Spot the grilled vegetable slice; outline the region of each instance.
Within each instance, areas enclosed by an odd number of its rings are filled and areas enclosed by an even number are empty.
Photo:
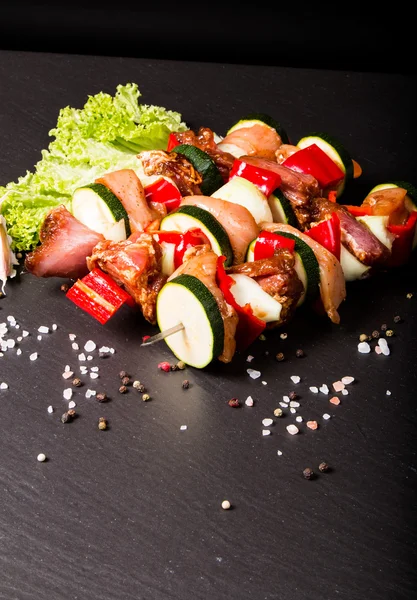
[[[211,197],[219,198],[245,207],[253,216],[257,224],[263,222],[273,222],[272,214],[266,197],[255,184],[244,178],[239,176],[234,176],[233,178],[213,193]]]
[[[131,234],[128,214],[120,201],[105,185],[98,183],[93,183],[79,188],[74,191],[72,199],[72,213],[75,218],[94,231],[101,233],[108,239],[115,241],[122,241]]]
[[[169,214],[161,221],[160,228],[163,231],[176,231],[183,233],[194,228],[198,228],[206,235],[210,242],[212,249],[218,256],[222,255],[226,256],[225,266],[230,266],[233,261],[233,252],[228,235],[223,227],[216,218],[207,211],[199,207],[190,205],[184,205],[177,210]]]
[[[251,113],[242,118],[230,128],[227,132],[227,135],[241,128],[249,127],[255,124],[265,124],[271,128],[276,130],[281,139],[283,144],[290,144],[288,134],[280,123],[268,115],[263,113]]]
[[[201,186],[200,186],[202,194],[208,196],[210,195],[223,185],[223,178],[217,166],[211,157],[205,152],[199,148],[190,144],[181,144],[175,147],[170,151],[184,155],[187,159],[201,176],[203,180]]]
[[[250,305],[255,316],[267,323],[279,320],[282,307],[282,305],[264,290],[255,280],[248,276],[243,274],[230,274],[230,276],[236,283],[230,287],[230,291],[237,303],[241,306]]]
[[[208,288],[197,278],[190,275],[182,274],[165,284],[158,294],[156,307],[158,327],[163,331],[180,323],[184,324],[184,329],[164,339],[175,356],[189,365],[196,368],[203,368],[222,353],[224,344],[224,326],[222,317],[215,298]]]
[[[344,146],[336,139],[332,136],[323,132],[315,132],[301,138],[296,145],[302,149],[314,144],[320,147],[341,169],[345,174],[345,178],[337,187],[337,198],[342,194],[347,182],[353,179],[353,164],[351,156]]]

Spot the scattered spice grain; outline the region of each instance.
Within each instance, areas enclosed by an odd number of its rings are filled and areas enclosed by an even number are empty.
[[[388,337],[392,337],[394,335],[394,331],[390,329],[391,330],[387,330],[386,332],[386,336]]]
[[[150,395],[146,393],[142,395],[142,400],[145,402],[150,400]]]
[[[79,379],[81,378],[74,378],[72,382],[72,386],[73,385],[76,387],[80,387],[82,384],[81,380]]]
[[[183,389],[187,389],[189,388],[190,384],[189,380],[184,380],[182,383],[182,387]]]
[[[303,470],[303,475],[305,479],[310,480],[314,478],[314,471],[310,468],[308,467]]]
[[[240,407],[240,403],[238,399],[239,398],[231,398],[228,402],[229,406],[234,407]],[[183,383],[183,388],[184,386],[184,381]]]
[[[393,320],[395,324],[402,322],[402,320],[401,316],[397,315],[395,315]]]
[[[273,412],[274,416],[279,417],[281,417],[283,414],[283,412],[281,408],[276,408]]]
[[[123,379],[125,377],[130,377],[130,376],[126,371],[122,370],[123,371],[120,371],[119,375],[120,379]]]
[[[297,358],[301,358],[305,356],[305,354],[303,350],[301,349],[297,349],[295,354]]]
[[[97,393],[95,397],[97,401],[101,403],[101,402],[105,402],[109,399],[108,398],[106,394],[107,393]]]
[[[60,290],[64,292],[64,293],[68,292],[69,289],[69,285],[67,283],[63,283],[60,287]]]
[[[228,500],[224,500],[223,502],[222,500],[221,506],[223,510],[229,510],[231,508],[231,504]]]
[[[128,376],[126,376],[121,379],[122,385],[126,386],[130,384],[131,380],[132,379]]]
[[[285,358],[284,353],[281,352],[276,355],[276,360],[279,362],[283,361]]]
[[[99,430],[106,430],[108,426],[107,420],[103,417],[100,417],[98,422],[98,426]]]
[[[320,472],[328,472],[330,469],[329,465],[325,462],[324,461],[320,463],[318,469],[319,467]]]
[[[128,390],[126,386],[125,385],[121,385],[123,386],[120,386],[118,391],[121,393],[126,393]]]

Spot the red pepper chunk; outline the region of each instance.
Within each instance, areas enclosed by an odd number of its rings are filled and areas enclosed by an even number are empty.
[[[341,231],[339,215],[333,212],[330,218],[314,226],[310,229],[304,232],[307,235],[322,245],[328,250],[340,261],[341,241]]]
[[[416,233],[417,221],[417,211],[412,211],[409,216],[407,222],[403,225],[388,225],[387,230],[396,236],[392,246],[390,262],[390,266],[399,266],[405,264],[409,258],[413,249],[413,244]]]
[[[229,175],[229,181],[236,176],[246,179],[258,187],[261,192],[267,197],[277,188],[281,185],[281,178],[279,174],[273,172],[273,171],[249,164],[244,161],[236,158]]]
[[[274,255],[275,249],[280,248],[285,248],[293,252],[295,247],[295,240],[291,239],[269,231],[262,231],[258,237],[254,247],[254,260],[269,258]]]
[[[161,178],[144,188],[144,189],[147,202],[152,202],[164,204],[166,206],[167,212],[171,212],[179,207],[181,202],[181,194],[177,187],[165,179]]]
[[[357,216],[361,216],[372,215],[372,208],[373,207],[369,206],[343,205],[349,212],[351,215],[357,217]]]
[[[230,289],[236,282],[226,272],[224,266],[225,256],[222,255],[217,258],[217,266],[216,277],[219,288],[223,294],[225,301],[234,308],[238,316],[238,323],[235,336],[237,349],[244,350],[265,330],[266,323],[254,315],[252,308],[249,304],[242,306],[237,303]]]
[[[92,316],[102,324],[105,324],[125,302],[132,307],[136,305],[133,298],[114,281],[110,276],[99,269],[95,268],[82,279],[78,279],[65,295],[69,299],[80,308]]]
[[[207,236],[198,228],[194,228],[186,231],[184,234],[179,234],[181,235],[181,239],[178,245],[176,246],[174,254],[174,265],[176,269],[183,263],[183,258],[186,250],[192,247],[205,244],[209,245],[211,249],[211,244]]]
[[[168,137],[167,147],[166,151],[169,152],[176,146],[179,145],[179,142],[176,136],[175,137],[175,133],[171,132]]]
[[[343,172],[335,162],[316,144],[311,145],[294,153],[285,160],[282,165],[298,172],[312,175],[318,182],[321,188],[324,189],[337,185],[345,176]]]

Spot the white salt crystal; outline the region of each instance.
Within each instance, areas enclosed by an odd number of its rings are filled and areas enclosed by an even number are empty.
[[[324,385],[321,385],[319,389],[321,393],[327,394],[329,393],[329,389],[327,385],[326,384],[322,384]]]
[[[294,384],[298,384],[300,382],[301,378],[298,376],[294,376],[294,375],[290,377],[290,378]]]
[[[376,345],[374,349],[375,353],[379,355],[382,354],[382,350],[379,345]]]
[[[81,361],[85,361],[86,359],[86,357],[84,353],[82,353],[78,355],[78,360]]]
[[[264,385],[267,385],[267,382],[265,381],[260,382]]]
[[[262,431],[262,435],[265,436],[266,436],[270,435],[271,431],[267,429],[263,429]]]
[[[63,390],[63,395],[64,399],[69,400],[71,399],[73,392],[72,388],[67,388]]]
[[[6,342],[7,348],[13,348],[15,345],[15,340],[10,338],[6,340]]]
[[[87,357],[87,361],[89,361],[93,360],[93,356],[92,355],[88,355]]]
[[[289,402],[290,402],[289,396],[285,395],[283,397],[283,401],[288,403]]]
[[[247,362],[252,362],[252,361],[254,358],[254,356],[250,355],[248,355],[247,360],[246,358]]]
[[[57,330],[57,325],[55,324],[52,325],[52,330],[55,331]]]
[[[348,385],[354,382],[354,377],[348,376],[344,376],[341,381],[342,381],[343,384]]]
[[[38,328],[38,332],[41,333],[45,334],[49,333],[49,327],[45,326],[41,326]]]
[[[286,426],[287,431],[292,435],[294,435],[298,433],[299,431],[298,427],[296,425],[292,424]]]
[[[349,391],[348,393],[348,390],[344,389],[341,391],[342,395],[348,395]]]
[[[86,374],[88,371],[87,367],[82,365],[81,367],[80,365],[80,373],[82,374]]]
[[[252,407],[254,405],[254,401],[252,397],[251,396],[247,396],[249,397],[245,400],[245,404],[250,407]]]
[[[302,422],[303,420],[304,419],[300,416],[297,416],[296,419],[297,422]]]
[[[247,369],[247,372],[251,378],[256,379],[260,377],[261,376],[261,372],[253,369],[248,368],[250,369]]]
[[[48,406],[47,410],[49,414],[52,414],[54,411],[53,407],[51,405],[49,406]]]
[[[262,420],[262,424],[266,427],[268,427],[272,425],[273,424],[273,420],[270,418],[266,418]]]
[[[72,399],[68,404],[68,408],[70,409],[75,408],[76,404],[74,400],[73,402]]]
[[[69,338],[72,342],[73,341],[76,339],[76,335],[72,333],[69,334]]]
[[[33,353],[29,356],[29,358],[32,362],[33,361],[37,360],[38,356],[38,354],[39,353],[35,352]]]
[[[18,338],[17,336],[17,342],[21,342],[23,338],[21,337],[23,336],[19,336]]]
[[[180,430],[185,431],[183,430],[187,430],[187,425],[181,425],[180,428]]]
[[[25,330],[23,330],[22,333],[22,337],[26,337],[29,336],[29,332]]]
[[[290,410],[291,413],[294,414],[296,413],[296,409],[293,407],[291,407]]]
[[[1,382],[0,385],[0,389],[5,390],[3,389],[8,389],[8,387],[9,387],[7,383],[3,382]]]
[[[387,342],[385,338],[381,338],[378,340],[378,344],[381,349],[382,353],[387,356],[390,354],[390,350]]]
[[[72,342],[72,348],[75,350],[79,350],[79,346],[78,343],[74,342],[73,344]]]
[[[316,386],[313,386],[309,387],[309,390],[313,393],[318,393],[319,390],[318,389]]]
[[[327,420],[331,418],[331,415],[327,413],[324,413],[323,415],[323,419]]]
[[[390,390],[386,390],[386,395],[390,396],[391,395],[391,391]]]
[[[74,371],[65,371],[62,375],[62,376],[64,379],[68,379],[72,377],[74,373],[72,372]]]
[[[97,366],[92,366],[90,369],[90,371],[94,372],[98,372],[99,371],[99,367]]]
[[[297,401],[290,401],[289,405],[291,406],[289,407],[293,407],[296,408],[300,407],[300,403]]]
[[[96,349],[96,345],[94,341],[90,340],[88,340],[84,346],[85,351],[87,352],[91,352],[95,350]]]
[[[282,456],[282,451],[278,450],[277,449],[277,454],[278,456]]]
[[[42,335],[38,335],[37,338],[38,341],[41,341],[42,339]]]
[[[280,406],[286,408],[288,407],[288,404],[284,402],[280,401],[282,402],[279,402]]]
[[[93,379],[97,379],[99,377],[98,373],[94,372],[91,372],[90,374],[90,378]]]
[[[91,398],[89,397],[96,395],[96,391],[91,389],[87,389],[86,394],[85,392],[85,397],[87,398]]]
[[[18,355],[21,355],[22,353],[22,351],[19,347],[16,351],[17,356]]]
[[[366,342],[360,342],[358,345],[358,351],[361,353],[369,353],[371,350],[370,345]]]

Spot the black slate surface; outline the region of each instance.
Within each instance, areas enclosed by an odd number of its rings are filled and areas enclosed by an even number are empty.
[[[13,315],[21,329],[10,328],[5,337],[16,339],[24,329],[31,333],[0,357],[0,379],[10,386],[0,392],[0,599],[5,600],[336,600],[408,600],[414,597],[416,534],[416,317],[417,281],[415,261],[403,269],[349,285],[340,327],[301,309],[286,329],[286,341],[275,331],[251,347],[252,364],[238,354],[230,365],[214,364],[206,369],[164,373],[156,368],[160,360],[174,361],[165,344],[140,349],[141,336],[157,332],[137,314],[124,307],[103,327],[65,299],[58,279],[41,280],[24,273],[7,284],[7,296],[0,301],[0,323]],[[240,116],[252,110],[267,112],[282,122],[293,140],[313,129],[337,134],[363,168],[363,175],[346,195],[346,201],[359,201],[372,186],[389,178],[415,180],[416,80],[406,76],[130,59],[2,52],[0,56],[0,183],[13,180],[35,165],[61,106],[82,106],[87,96],[101,90],[113,93],[117,84],[137,81],[145,103],[160,104],[181,112],[190,127],[209,126],[221,134]],[[100,366],[100,379],[88,380],[74,394],[79,418],[65,426],[59,420],[67,405],[61,394],[69,384],[61,377],[66,364],[79,374],[78,352],[72,349],[69,334],[75,333],[81,350],[88,339],[115,348],[115,355],[99,359],[96,350],[87,366]],[[319,420],[319,430],[311,431],[301,422],[299,435],[290,436],[284,428],[296,415],[275,419],[272,412],[284,395],[293,390],[300,394],[298,415]],[[379,328],[383,322],[396,331],[389,341],[391,356],[362,355],[357,352],[358,335]],[[325,394],[312,395],[308,386],[333,382],[346,374],[356,378],[338,407],[330,404]],[[118,393],[121,368],[145,384],[152,399],[146,403],[130,386],[127,395]],[[306,465],[315,469],[325,459],[334,469],[310,482],[301,477]],[[108,393],[110,400],[106,405],[84,397],[87,387]],[[249,394],[256,400],[253,407],[230,408],[226,400],[236,396],[243,402]],[[56,323],[57,329],[37,340],[37,327]],[[274,418],[270,436],[262,437],[262,418]],[[248,366],[262,371],[261,379],[251,380],[246,373]],[[110,420],[107,432],[96,429],[100,415]],[[220,509],[223,498],[232,503],[230,512]],[[279,364],[273,357],[281,350],[287,359]],[[45,464],[35,460],[39,451],[48,455]],[[297,347],[306,351],[303,359],[294,358]],[[290,375],[301,375],[300,384],[292,384]],[[192,383],[187,391],[181,388],[184,377]],[[39,360],[31,362],[28,355],[37,351]],[[404,322],[392,323],[398,313]]]

